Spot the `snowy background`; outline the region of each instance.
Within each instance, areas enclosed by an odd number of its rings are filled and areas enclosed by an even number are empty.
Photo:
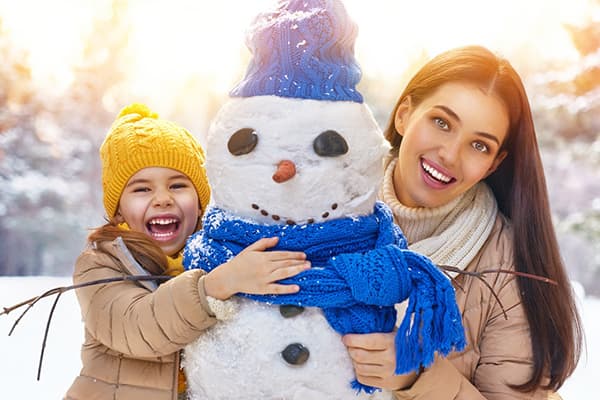
[[[45,327],[54,297],[43,300],[31,309],[20,322],[11,336],[7,336],[12,325],[22,311],[17,310],[7,315],[0,316],[0,399],[18,399],[57,400],[61,398],[80,369],[79,351],[83,338],[78,306],[74,292],[70,291],[62,295],[52,319],[45,352],[40,382],[36,380],[39,356]],[[583,356],[576,371],[559,392],[565,400],[598,400],[597,381],[600,369],[600,298],[586,297],[578,284],[580,304],[587,341],[587,354]],[[70,278],[56,277],[16,277],[14,278],[0,278],[0,307],[8,307],[35,296],[54,287],[70,285]]]
[[[202,140],[208,124],[230,89],[242,77],[249,53],[244,44],[244,32],[254,15],[276,0],[52,0],[0,0],[0,231],[0,307],[9,306],[52,287],[68,284],[73,263],[84,244],[89,228],[103,223],[98,148],[118,109],[133,101],[146,102],[164,118],[179,122]],[[483,44],[507,57],[523,77],[532,105],[561,251],[571,279],[581,282],[581,307],[587,338],[587,354],[561,392],[565,400],[598,399],[592,379],[600,376],[600,245],[600,0],[510,0],[496,1],[452,0],[424,0],[420,2],[343,0],[359,27],[355,50],[364,74],[359,87],[379,123],[384,126],[395,99],[407,80],[427,59],[443,50],[467,44]],[[10,338],[6,336],[18,312],[0,316],[0,398],[59,399],[79,370],[79,347],[83,337],[74,293],[66,293],[60,301],[51,326],[41,380],[36,381],[38,359],[51,299],[41,302],[24,319]]]
[[[125,105],[133,101],[144,102],[165,118],[179,122],[202,141],[210,121],[244,71],[249,53],[244,44],[244,33],[254,16],[276,0],[168,0],[0,0],[0,191],[0,276],[68,276],[90,228],[103,224],[98,149],[115,115]],[[523,77],[530,97],[562,251],[572,279],[583,283],[587,292],[600,298],[600,69],[600,0],[512,0],[494,1],[452,0],[424,0],[420,2],[343,0],[359,28],[355,49],[363,74],[359,87],[379,123],[384,127],[395,100],[407,80],[426,60],[445,49],[468,44],[482,44],[507,57]],[[507,31],[505,21],[512,21]]]

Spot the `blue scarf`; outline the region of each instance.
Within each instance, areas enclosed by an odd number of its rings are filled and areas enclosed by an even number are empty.
[[[448,279],[428,258],[407,249],[407,243],[399,227],[393,223],[392,214],[388,207],[377,201],[373,213],[367,216],[340,218],[326,222],[301,225],[263,225],[244,220],[216,207],[207,210],[203,222],[203,231],[198,232],[189,239],[185,249],[183,263],[185,269],[202,268],[208,272],[231,259],[249,245],[264,237],[279,237],[279,242],[273,250],[303,251],[311,262],[312,268],[279,283],[300,285],[299,293],[279,295],[258,295],[239,293],[243,296],[265,303],[320,307],[332,328],[342,335],[350,333],[392,332],[396,322],[396,312],[394,305],[408,299],[408,308],[395,336],[396,354],[396,374],[404,374],[432,364],[435,351],[445,356],[452,350],[462,350],[465,345],[464,332],[453,289]],[[374,389],[355,380],[352,384],[354,388],[371,393]]]

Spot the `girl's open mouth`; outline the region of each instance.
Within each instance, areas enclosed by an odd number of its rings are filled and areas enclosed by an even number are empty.
[[[168,241],[175,237],[179,231],[180,223],[178,219],[170,217],[171,218],[154,218],[147,222],[146,227],[150,236],[154,239],[158,241]]]

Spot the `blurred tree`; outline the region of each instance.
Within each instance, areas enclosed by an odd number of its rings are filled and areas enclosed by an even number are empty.
[[[581,24],[565,24],[564,27],[571,39],[574,49],[579,53],[579,57],[575,62],[560,69],[547,72],[538,75],[535,90],[538,94],[535,102],[536,112],[543,124],[544,130],[547,134],[541,138],[552,144],[559,138],[571,139],[576,137],[580,140],[592,142],[598,139],[600,131],[600,121],[597,117],[600,111],[600,16],[598,12],[591,12],[589,19]],[[591,0],[590,7],[600,11],[600,0]]]
[[[566,24],[565,27],[568,32],[575,47],[582,57],[583,62],[580,69],[576,73],[573,83],[573,90],[576,95],[584,95],[589,92],[600,86],[600,63],[598,59],[600,56],[600,23],[596,20],[582,26]]]
[[[4,61],[0,67],[0,275],[66,275],[70,273],[74,260],[84,245],[87,234],[86,229],[102,224],[101,186],[98,148],[112,119],[113,110],[107,110],[107,103],[114,97],[123,78],[122,65],[128,30],[123,17],[126,1],[114,0],[109,5],[108,12],[96,21],[87,40],[81,64],[74,72],[75,80],[66,91],[59,94],[40,92],[34,86],[27,64],[27,55],[14,47],[7,36],[0,31],[0,56]]]
[[[562,252],[572,278],[580,281],[588,294],[600,295],[600,212],[600,117],[600,31],[600,12],[589,12],[589,21],[564,26],[570,37],[578,56],[575,61],[552,70],[540,73],[531,80],[532,106],[544,158],[552,207],[556,220]],[[590,8],[600,11],[600,0],[590,0]]]

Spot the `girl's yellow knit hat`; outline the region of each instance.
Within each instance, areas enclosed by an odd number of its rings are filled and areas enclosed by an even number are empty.
[[[204,151],[195,137],[183,128],[172,122],[160,118],[146,106],[137,102],[124,108],[112,125],[100,149],[100,154],[102,165],[103,202],[108,217],[112,218],[116,213],[121,194],[126,184],[131,177],[140,170],[147,167],[165,167],[180,171],[189,177],[196,189],[203,211],[210,200],[210,191],[204,165],[205,161]]]

